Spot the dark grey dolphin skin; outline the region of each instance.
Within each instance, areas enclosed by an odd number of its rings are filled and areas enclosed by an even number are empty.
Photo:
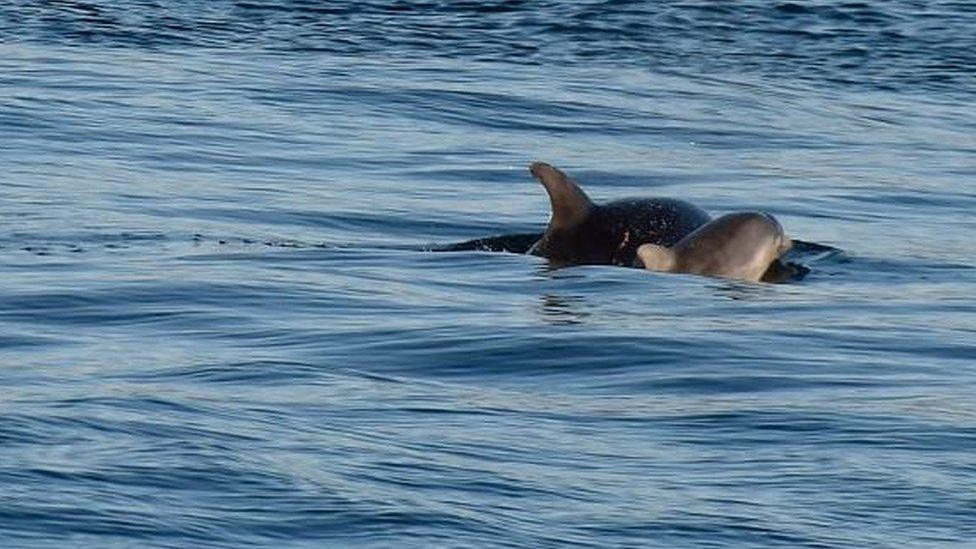
[[[648,243],[669,247],[709,221],[710,217],[705,211],[687,202],[666,198],[626,199],[598,205],[592,202],[579,185],[557,168],[542,162],[534,162],[529,171],[542,183],[550,198],[552,213],[546,232],[527,252],[547,258],[552,266],[559,267],[571,265],[609,264],[634,267],[637,247]]]

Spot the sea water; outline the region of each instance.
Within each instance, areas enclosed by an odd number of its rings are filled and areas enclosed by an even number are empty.
[[[7,0],[0,7],[0,544],[4,547],[968,547],[976,540],[976,6],[964,1],[483,1],[120,0],[116,2]],[[793,237],[838,249],[805,258],[810,274],[792,284],[755,284],[600,266],[550,270],[538,256],[482,252],[433,253],[431,247],[489,235],[543,230],[549,201],[526,167],[538,158],[567,170],[597,201],[665,195],[695,202],[714,214],[755,208],[773,213]]]

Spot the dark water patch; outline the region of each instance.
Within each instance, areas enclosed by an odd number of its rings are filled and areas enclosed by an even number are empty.
[[[11,351],[15,350],[41,346],[47,347],[61,343],[57,339],[32,335],[25,335],[8,335],[0,336],[0,351]]]
[[[0,25],[6,42],[32,42],[157,50],[169,48],[240,48],[286,52],[322,52],[351,55],[382,55],[417,58],[428,56],[545,64],[554,63],[648,64],[682,70],[695,66],[698,72],[727,71],[730,66],[765,76],[832,82],[858,88],[887,89],[917,86],[950,92],[971,83],[973,40],[968,30],[974,11],[946,0],[922,6],[910,1],[824,4],[746,2],[734,8],[701,2],[545,3],[539,5],[520,2],[464,3],[413,2],[398,4],[379,2],[334,2],[327,5],[285,0],[263,3],[222,0],[203,7],[176,0],[159,4],[132,0],[116,6],[56,2],[39,5],[17,1],[0,10]],[[843,75],[855,66],[860,70],[857,79]],[[851,56],[861,59],[852,66]]]
[[[844,378],[832,378],[828,376],[815,377],[806,373],[796,376],[772,375],[737,376],[733,375],[667,376],[638,383],[626,383],[615,387],[654,393],[688,394],[695,395],[705,394],[750,393],[772,391],[789,391],[809,389],[851,389],[871,387],[880,382],[876,380]],[[884,382],[885,385],[894,382]]]
[[[303,381],[315,383],[322,377],[324,368],[320,364],[267,360],[259,360],[224,364],[198,364],[160,369],[126,375],[125,379],[148,383],[176,382],[228,384],[249,384],[258,383],[270,385],[283,384],[291,384]]]

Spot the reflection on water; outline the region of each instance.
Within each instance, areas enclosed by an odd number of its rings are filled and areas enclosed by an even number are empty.
[[[584,296],[569,296],[551,295],[547,294],[540,297],[540,306],[541,316],[544,321],[557,325],[569,325],[582,323],[590,315],[585,311],[586,302]]]

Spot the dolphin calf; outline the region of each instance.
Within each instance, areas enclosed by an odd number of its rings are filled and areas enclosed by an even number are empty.
[[[792,247],[792,240],[786,236],[780,223],[769,214],[757,212],[741,212],[724,215],[702,226],[683,238],[670,248],[650,243],[641,245],[637,251],[638,259],[647,270],[696,274],[708,276],[755,281],[761,280],[775,261]]]

